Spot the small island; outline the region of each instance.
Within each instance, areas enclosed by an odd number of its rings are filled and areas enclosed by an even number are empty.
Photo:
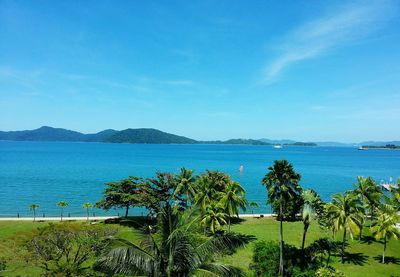
[[[359,147],[359,150],[377,149],[386,149],[393,150],[400,149],[400,146],[398,145],[391,144],[387,144],[383,146],[382,144],[381,146],[368,145]]]

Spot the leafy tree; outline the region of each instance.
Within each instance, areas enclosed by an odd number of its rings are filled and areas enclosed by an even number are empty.
[[[323,216],[324,209],[323,207],[323,203],[319,196],[315,191],[311,189],[308,189],[303,191],[301,195],[303,199],[302,215],[303,225],[304,225],[303,230],[303,235],[301,248],[303,251],[304,247],[307,233],[309,227],[312,220],[315,216]]]
[[[284,245],[283,236],[283,212],[289,205],[290,201],[296,201],[299,199],[302,190],[299,184],[301,176],[295,172],[292,165],[286,160],[275,161],[273,165],[268,168],[269,171],[262,180],[262,184],[267,187],[268,195],[268,203],[271,203],[275,212],[277,212],[280,223],[280,254],[279,275],[283,275],[283,243]]]
[[[169,206],[176,205],[181,209],[186,209],[185,201],[184,197],[181,192],[176,192],[177,184],[176,180],[173,174],[169,173],[165,173],[157,172],[155,177],[147,179],[141,191],[140,204],[149,210],[151,214],[156,215],[164,208]]]
[[[59,206],[61,210],[61,214],[60,215],[61,221],[63,220],[63,216],[64,208],[66,208],[69,204],[68,202],[64,201],[59,201],[57,204],[57,206]]]
[[[103,193],[103,199],[96,203],[96,207],[108,210],[112,208],[125,208],[125,217],[128,217],[130,207],[137,206],[140,204],[139,197],[141,193],[141,189],[143,185],[143,179],[135,176],[131,176],[118,182],[106,183],[106,187]]]
[[[332,267],[325,266],[318,269],[315,274],[316,277],[346,277],[345,273],[336,269]]]
[[[385,263],[385,257],[387,242],[390,238],[400,239],[400,231],[395,224],[400,221],[400,218],[393,206],[385,204],[386,205],[382,205],[378,211],[378,219],[374,226],[370,229],[377,240],[383,239],[384,246],[382,258],[382,263]]]
[[[115,230],[89,226],[85,227],[79,226],[79,228],[70,224],[64,225],[58,225],[53,224],[44,228],[25,245],[29,253],[29,259],[43,270],[44,276],[68,276],[72,277],[84,276],[88,276],[90,267],[86,264],[89,260],[99,255],[110,246],[110,241],[104,239],[109,236],[115,234]]]
[[[36,211],[39,207],[39,206],[38,204],[34,204],[34,203],[29,206],[29,207],[32,212],[33,210],[33,220],[35,223],[36,219]]]
[[[254,244],[252,262],[250,265],[250,269],[254,271],[257,277],[258,276],[275,277],[279,270],[279,256],[280,251],[279,244],[273,241],[259,241]]]
[[[346,236],[348,232],[353,239],[353,234],[358,233],[360,230],[361,221],[362,213],[359,206],[358,198],[354,194],[347,192],[343,194],[335,194],[332,199],[332,202],[327,204],[327,212],[333,220],[333,227],[337,230],[344,229],[343,235],[341,257],[343,263],[344,261],[344,254],[346,242]]]
[[[151,229],[147,240],[143,241],[140,246],[125,240],[118,239],[124,246],[113,249],[106,255],[100,258],[95,265],[96,269],[111,273],[122,274],[154,276],[241,276],[242,272],[239,269],[232,266],[211,262],[212,258],[215,253],[223,253],[228,250],[234,250],[243,246],[253,239],[252,237],[231,233],[223,233],[216,236],[208,237],[202,236],[198,231],[198,221],[193,210],[187,210],[183,212],[176,206],[167,205],[159,211],[156,229],[158,233],[153,233]]]
[[[89,209],[93,207],[94,206],[90,203],[88,202],[83,204],[83,208],[86,209],[87,215],[87,220],[89,223]]]
[[[232,215],[238,217],[239,213],[239,208],[245,211],[248,203],[245,197],[245,190],[241,187],[239,183],[232,181],[230,181],[225,188],[225,189],[221,194],[221,198],[219,202],[228,218],[228,230],[230,233],[230,226],[231,228],[230,219]]]
[[[225,218],[226,220],[227,215],[224,211],[222,206],[217,203],[213,202],[205,209],[205,210],[201,218],[201,225],[206,227],[213,234],[220,229],[221,225],[227,224]]]
[[[194,175],[194,171],[192,170],[188,170],[184,167],[180,169],[180,173],[179,174],[175,176],[176,186],[175,191],[175,195],[180,195],[182,194],[184,198],[184,203],[186,207],[188,206],[188,202],[192,202],[193,201],[196,194],[196,182],[197,176]]]

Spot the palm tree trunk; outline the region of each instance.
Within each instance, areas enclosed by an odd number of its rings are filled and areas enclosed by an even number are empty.
[[[125,214],[125,218],[129,217],[128,216],[129,210],[129,206],[130,205],[126,206]]]
[[[283,209],[281,202],[280,205],[280,255],[279,270],[278,274],[279,276],[283,276],[283,272],[284,268],[283,267],[283,217],[282,219]]]
[[[341,259],[342,263],[344,263],[344,254],[346,239],[346,228],[344,228],[343,240],[342,244],[342,248]]]
[[[385,234],[384,241],[384,249],[382,257],[382,262],[384,265],[385,261],[385,255],[387,243],[386,235]]]
[[[33,209],[34,220],[33,220],[35,223],[36,217],[35,209]]]
[[[231,227],[230,216],[228,216],[228,232],[232,231],[231,230]]]
[[[361,241],[363,228],[363,223],[362,221],[360,228],[359,241]]]
[[[61,208],[61,221],[63,221],[63,208]]]
[[[303,235],[301,249],[304,250],[305,240],[306,240],[306,236],[308,229],[308,224],[304,224]]]
[[[87,207],[87,220],[89,223],[89,209]]]

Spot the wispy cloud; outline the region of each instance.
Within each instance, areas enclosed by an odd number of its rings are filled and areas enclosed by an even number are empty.
[[[335,48],[344,46],[350,43],[358,41],[375,31],[381,28],[397,14],[399,3],[398,1],[361,1],[361,2],[349,4],[335,8],[331,8],[329,13],[317,19],[306,23],[288,33],[279,44],[279,48],[280,54],[264,68],[264,82],[269,83],[274,82],[281,73],[288,67],[297,62],[315,58]]]

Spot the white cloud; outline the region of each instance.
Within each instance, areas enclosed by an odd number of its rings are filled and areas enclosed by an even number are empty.
[[[269,83],[274,82],[279,75],[288,67],[294,63],[305,60],[315,58],[337,47],[341,47],[347,44],[360,40],[375,31],[383,27],[385,23],[393,19],[398,10],[399,2],[393,1],[362,1],[356,4],[352,3],[347,5],[331,9],[330,13],[318,19],[306,23],[288,33],[282,40],[279,46],[280,54],[265,67],[264,76],[264,82]]]

